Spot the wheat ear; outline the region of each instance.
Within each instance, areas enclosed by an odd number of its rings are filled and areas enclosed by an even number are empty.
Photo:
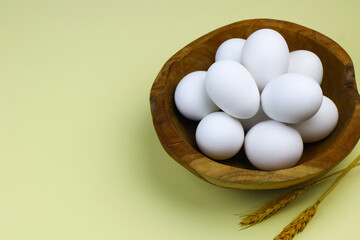
[[[274,214],[278,211],[286,206],[291,202],[295,200],[298,196],[306,190],[336,175],[344,172],[350,170],[350,169],[360,165],[360,164],[355,164],[353,165],[329,175],[314,182],[301,188],[296,189],[283,195],[282,195],[272,202],[264,206],[258,210],[252,213],[245,215],[240,216],[242,219],[240,223],[241,229],[242,230],[261,222]]]
[[[357,163],[360,159],[360,155],[348,166],[350,167],[346,168],[338,178],[329,188],[319,199],[315,204],[309,207],[305,210],[293,221],[290,224],[284,228],[282,232],[273,239],[276,240],[283,240],[281,239],[291,240],[298,233],[303,231],[306,226],[310,221],[315,214],[318,206],[325,198],[336,186],[348,172],[350,169],[358,165]]]
[[[303,230],[314,215],[315,215],[318,205],[321,202],[317,202],[317,203],[310,207],[309,207],[302,212],[298,217],[287,226],[285,227],[281,233],[274,238],[274,240],[292,240],[295,235]]]
[[[240,216],[244,218],[240,221],[240,225],[244,227],[242,228],[244,229],[251,226],[261,222],[271,216],[297,198],[305,189],[296,189],[292,191],[281,196],[272,202],[264,206],[260,209],[255,212],[252,213],[245,216]]]

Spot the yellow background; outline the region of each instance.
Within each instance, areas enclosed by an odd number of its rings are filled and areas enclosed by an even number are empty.
[[[170,1],[163,0],[143,1],[120,0],[116,1],[102,0],[79,1],[1,0],[0,5],[0,240],[50,240],[135,239],[217,239],[271,239],[301,211],[315,202],[331,183],[325,183],[305,193],[294,203],[267,221],[252,228],[239,232],[236,213],[243,212],[277,196],[287,190],[263,191],[245,191],[219,188],[198,179],[170,158],[161,147],[152,124],[149,103],[149,93],[153,81],[163,65],[175,52],[193,40],[214,29],[241,20],[255,18],[275,18],[294,22],[321,32],[339,43],[350,55],[354,63],[356,73],[360,73],[360,30],[359,1],[304,0],[270,1],[248,0],[198,1],[192,0]],[[318,212],[303,233],[296,239],[358,239],[360,204],[360,168],[349,173],[319,207]],[[359,143],[352,153],[335,170],[344,167],[360,153]]]

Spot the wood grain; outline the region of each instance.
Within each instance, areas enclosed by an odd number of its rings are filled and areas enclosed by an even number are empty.
[[[359,139],[360,133],[360,98],[357,90],[353,65],[349,56],[337,43],[325,36],[313,30],[290,22],[268,19],[255,19],[237,22],[220,28],[209,33],[192,42],[179,51],[166,62],[153,83],[150,94],[150,103],[153,123],[161,144],[170,156],[187,169],[202,179],[218,186],[239,189],[273,189],[289,187],[318,177],[324,174],[344,159],[354,147]],[[314,143],[305,145],[303,156],[295,167],[276,171],[261,171],[256,169],[251,165],[242,151],[231,159],[223,161],[215,161],[203,155],[196,146],[195,137],[195,130],[198,122],[192,121],[185,118],[178,112],[175,106],[173,96],[177,84],[186,74],[198,70],[206,70],[214,61],[216,49],[225,40],[236,37],[246,39],[252,32],[264,28],[271,28],[281,33],[287,41],[290,51],[301,49],[310,50],[319,56],[324,66],[324,76],[321,86],[325,95],[332,99],[339,109],[339,122],[333,133],[324,140]]]

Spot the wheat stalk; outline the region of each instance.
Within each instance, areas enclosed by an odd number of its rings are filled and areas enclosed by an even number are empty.
[[[347,168],[343,169],[325,177],[318,180],[312,183],[301,188],[296,189],[283,195],[282,195],[272,202],[264,206],[258,210],[252,213],[245,215],[240,216],[242,219],[239,226],[242,226],[241,230],[245,229],[258,223],[259,223],[268,218],[286,206],[293,201],[302,193],[306,190],[338,174],[343,173],[355,167],[360,165],[360,164],[350,164]],[[360,156],[353,162],[355,163],[360,160]]]
[[[315,204],[309,207],[304,211],[293,221],[287,226],[285,227],[281,233],[274,238],[274,240],[283,240],[281,239],[291,240],[298,233],[304,230],[304,229],[309,222],[315,214],[318,206],[325,198],[337,185],[348,172],[350,169],[354,167],[360,165],[356,163],[360,160],[360,154],[347,168],[343,170],[341,175],[338,178],[329,188],[319,199]]]

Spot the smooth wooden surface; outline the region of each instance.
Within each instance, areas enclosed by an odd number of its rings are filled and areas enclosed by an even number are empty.
[[[153,84],[150,95],[150,101],[153,123],[159,138],[164,148],[172,158],[197,176],[213,184],[223,187],[241,189],[273,189],[289,187],[315,178],[324,174],[344,159],[354,147],[360,137],[360,99],[356,86],[353,64],[348,54],[335,42],[323,35],[313,30],[290,22],[267,19],[254,19],[234,23],[215,30],[194,41],[179,51],[165,63]],[[321,86],[325,95],[332,99],[339,109],[339,122],[333,133],[325,139],[316,143],[306,144],[303,155],[298,164],[293,168],[270,172],[257,170],[250,164],[242,151],[231,159],[224,161],[215,161],[204,156],[197,148],[194,135],[197,123],[186,119],[179,114],[174,104],[173,96],[176,85],[186,74],[198,70],[206,70],[213,62],[217,47],[225,40],[233,37],[246,38],[253,32],[262,28],[271,28],[281,33],[287,41],[290,51],[301,49],[309,50],[317,54],[322,61],[324,68],[324,76]]]

